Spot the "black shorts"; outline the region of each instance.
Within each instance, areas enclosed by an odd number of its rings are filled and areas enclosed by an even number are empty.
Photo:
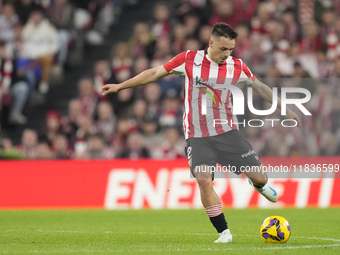
[[[251,146],[245,139],[242,133],[238,130],[233,130],[223,134],[211,137],[195,138],[190,138],[186,140],[187,144],[186,151],[191,172],[195,177],[194,170],[197,166],[204,165],[211,167],[216,167],[215,176],[218,177],[221,169],[225,172],[227,171],[232,172],[238,175],[244,171],[246,167],[261,166],[261,163],[256,153]],[[216,166],[216,163],[220,164],[220,170]]]

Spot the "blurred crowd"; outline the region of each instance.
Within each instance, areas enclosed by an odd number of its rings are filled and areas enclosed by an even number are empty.
[[[265,122],[263,127],[239,126],[246,138],[260,156],[289,157],[307,156],[340,155],[340,24],[340,0],[177,0],[175,5],[168,6],[166,1],[160,2],[154,6],[152,19],[148,22],[136,22],[129,40],[116,43],[109,54],[111,58],[98,60],[93,67],[94,76],[84,76],[78,82],[78,96],[69,102],[68,113],[64,116],[56,110],[49,111],[45,117],[45,127],[41,130],[24,129],[20,145],[15,145],[8,139],[2,139],[2,157],[34,159],[104,159],[124,158],[135,159],[142,158],[171,159],[184,157],[185,142],[182,129],[184,77],[171,75],[145,86],[121,91],[116,94],[104,97],[99,92],[105,83],[120,83],[149,68],[164,64],[181,51],[207,49],[212,25],[216,22],[224,22],[232,25],[239,35],[232,55],[243,60],[258,79],[270,86],[278,88],[287,87],[300,87],[308,89],[313,97],[305,106],[313,115],[307,117],[297,108],[292,108],[299,116],[302,122],[302,128],[285,128],[279,123]],[[0,48],[0,59],[4,70],[17,70],[17,75],[8,81],[4,72],[0,85],[2,94],[10,95],[8,99],[2,95],[3,100],[12,101],[10,120],[15,122],[15,116],[21,114],[24,102],[34,90],[44,93],[48,91],[48,73],[51,66],[63,66],[67,58],[71,40],[79,30],[96,31],[97,35],[92,38],[93,43],[100,40],[100,35],[107,33],[113,21],[106,8],[117,6],[120,1],[97,1],[97,13],[91,25],[84,24],[83,16],[79,14],[80,20],[77,28],[66,19],[74,7],[91,14],[86,1],[71,1],[66,0],[44,1],[50,4],[29,12],[18,8],[31,0],[18,0],[4,6],[0,18],[1,41]],[[253,93],[254,108],[259,109],[270,109],[269,105]],[[12,56],[12,61],[19,60],[20,65],[11,64],[6,56],[7,48],[15,52]],[[283,119],[279,110],[269,116],[263,116],[263,119]],[[248,112],[239,121],[260,118]],[[34,29],[51,31],[41,33],[42,38],[35,36]],[[17,118],[17,124],[25,124],[25,115]],[[40,21],[46,25],[37,25]]]
[[[49,90],[51,82],[61,78],[63,74],[64,68],[80,61],[85,42],[92,44],[102,44],[103,36],[108,33],[110,25],[114,22],[114,1],[68,0],[9,0],[1,2],[0,17],[0,115],[2,106],[10,107],[8,123],[22,125],[27,124],[27,117],[22,113],[26,104],[33,105],[40,102],[44,103],[44,96]]]

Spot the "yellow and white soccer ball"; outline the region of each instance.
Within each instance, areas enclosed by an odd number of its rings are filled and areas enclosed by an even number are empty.
[[[290,237],[291,233],[291,228],[287,220],[284,218],[280,216],[272,216],[267,218],[263,221],[263,222],[260,228],[260,233],[263,240],[267,243],[284,243],[288,241]]]

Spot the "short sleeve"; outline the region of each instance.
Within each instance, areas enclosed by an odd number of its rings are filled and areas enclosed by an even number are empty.
[[[254,82],[256,79],[255,75],[252,73],[245,63],[242,62],[242,69],[238,82],[239,83],[248,85]]]
[[[172,59],[168,62],[163,65],[166,71],[171,74],[178,75],[184,75],[185,73],[185,60],[187,52],[183,52],[177,55]]]

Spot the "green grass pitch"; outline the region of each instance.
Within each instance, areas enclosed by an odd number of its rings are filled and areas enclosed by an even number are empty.
[[[309,209],[223,209],[233,236],[233,243],[225,244],[214,244],[213,242],[218,236],[211,224],[204,210],[126,210],[116,211],[94,210],[73,210],[65,211],[61,210],[41,211],[0,211],[0,254],[159,254],[274,254],[340,254],[340,208],[320,209]],[[292,234],[290,240],[285,244],[267,244],[262,241],[259,232],[260,225],[265,218],[272,215],[279,215],[285,217],[289,222],[292,228]]]

